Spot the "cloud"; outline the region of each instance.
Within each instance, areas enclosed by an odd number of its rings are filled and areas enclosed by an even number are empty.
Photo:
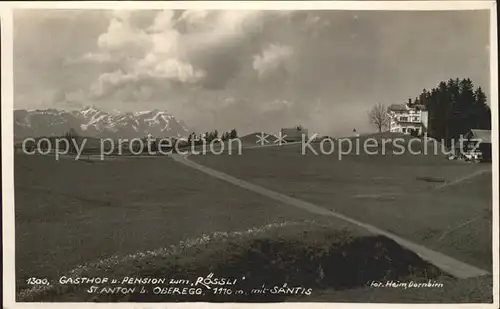
[[[199,86],[209,89],[222,89],[244,66],[244,54],[251,53],[252,36],[262,31],[265,15],[289,16],[281,12],[241,11],[210,11],[197,10],[175,11],[164,10],[157,13],[147,26],[141,27],[134,22],[134,13],[118,11],[111,15],[108,27],[98,38],[97,45],[100,51],[83,55],[73,62],[119,63],[118,67],[113,67],[113,72],[104,72],[94,83],[91,90],[94,98],[109,98],[122,87],[141,87],[146,83],[161,83],[167,87],[172,83],[186,87]],[[272,69],[273,61],[277,64],[286,58],[289,51],[288,47],[272,45],[270,51],[265,51],[262,59],[257,60],[257,69],[266,72]]]
[[[280,69],[284,68],[291,57],[293,56],[294,52],[293,48],[289,46],[275,44],[271,44],[263,50],[261,54],[254,56],[253,67],[256,72],[257,70],[258,76],[262,79],[268,77]]]
[[[154,54],[149,54],[146,58],[137,63],[136,72],[140,75],[159,79],[172,80],[183,83],[195,83],[204,78],[206,73],[202,70],[196,69],[188,62],[184,62],[176,58],[167,58],[158,60]]]
[[[130,12],[119,11],[114,14],[110,21],[107,31],[99,36],[97,44],[98,43],[99,48],[104,50],[113,51],[128,48],[142,48],[146,46],[148,42],[148,35],[143,30],[135,28],[130,19]]]
[[[85,103],[86,93],[81,89],[69,89],[61,88],[53,91],[46,99],[51,103],[53,107],[60,108],[78,108],[82,107]]]
[[[97,99],[112,97],[116,92],[121,92],[121,96],[128,93],[134,96],[144,92],[144,87],[147,83],[164,82],[168,87],[168,82],[174,82],[192,84],[202,79],[205,75],[204,71],[193,67],[186,59],[182,59],[182,53],[179,46],[181,40],[179,32],[174,28],[176,20],[172,11],[161,11],[155,17],[151,25],[146,29],[140,29],[130,21],[132,16],[129,12],[116,12],[111,18],[107,31],[99,36],[97,44],[100,50],[97,56],[82,58],[88,60],[92,59],[96,61],[112,59],[120,59],[120,65],[118,70],[102,73],[92,85],[91,90],[92,96]]]
[[[489,56],[485,47],[488,43],[488,12],[381,12],[324,10],[316,11],[261,11],[239,10],[226,11],[212,10],[165,11],[153,10],[120,11],[94,10],[43,10],[30,13],[26,10],[15,14],[15,106],[62,106],[69,101],[79,101],[105,108],[131,110],[154,108],[166,109],[191,125],[206,129],[239,127],[254,131],[261,126],[275,127],[302,124],[313,130],[313,126],[326,130],[346,127],[349,133],[354,125],[359,131],[366,119],[358,116],[374,101],[400,102],[424,88],[434,87],[437,80],[444,80],[452,76],[468,76],[488,91]],[[56,94],[55,89],[65,91]],[[68,97],[74,91],[73,99]]]
[[[118,61],[118,59],[114,57],[109,53],[97,52],[98,53],[91,52],[89,52],[85,54],[78,57],[68,57],[65,62],[65,64],[84,64],[95,63],[99,64],[106,63],[113,63]]]
[[[91,86],[91,96],[94,98],[99,98],[108,97],[114,94],[118,90],[123,87],[138,81],[139,79],[137,75],[123,72],[122,70],[118,70],[113,72],[101,74],[97,80]]]

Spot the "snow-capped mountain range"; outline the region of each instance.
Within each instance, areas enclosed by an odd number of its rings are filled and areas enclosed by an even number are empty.
[[[154,137],[184,137],[189,135],[189,131],[183,122],[178,120],[173,116],[164,111],[158,110],[125,113],[117,112],[110,113],[102,111],[94,107],[87,107],[80,110],[68,111],[55,109],[35,110],[14,110],[14,134],[16,138],[36,137],[45,136],[59,136],[63,135],[72,129],[83,136],[102,138],[141,138],[150,135]]]

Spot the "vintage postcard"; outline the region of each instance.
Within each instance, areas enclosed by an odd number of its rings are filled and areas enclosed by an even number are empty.
[[[265,303],[271,306],[311,308],[420,305],[447,305],[498,308],[498,100],[496,6],[495,1],[362,1],[298,2],[8,2],[1,5],[3,278],[4,308],[103,307],[137,308],[206,307],[250,307]]]

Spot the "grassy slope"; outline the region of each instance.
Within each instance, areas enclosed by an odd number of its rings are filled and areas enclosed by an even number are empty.
[[[125,254],[154,249],[175,244],[184,239],[215,231],[229,231],[289,220],[302,220],[312,217],[307,214],[230,185],[178,164],[167,158],[126,161],[98,161],[94,163],[67,160],[55,161],[53,157],[15,156],[16,271],[19,288],[25,287],[24,281],[30,276],[53,279],[80,264],[94,261],[116,254]]]
[[[431,156],[393,155],[382,155],[370,156],[365,154],[344,156],[339,160],[337,154],[316,156],[310,153],[305,156],[301,154],[300,145],[281,148],[248,149],[240,156],[215,156],[211,155],[191,157],[195,161],[264,187],[315,203],[326,208],[332,209],[362,221],[370,223],[469,263],[491,270],[491,172],[456,185],[436,191],[431,189],[439,184],[418,180],[419,177],[433,177],[450,181],[489,166],[484,164],[466,164],[462,162],[448,161],[442,157]]]
[[[264,144],[272,144],[276,141],[276,137],[272,134],[264,132],[253,132],[255,133],[248,134],[244,136],[239,138],[241,141],[242,145],[249,146],[259,145]],[[261,140],[262,133],[264,133],[265,140]]]

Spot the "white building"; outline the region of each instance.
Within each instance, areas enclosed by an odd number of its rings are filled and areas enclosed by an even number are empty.
[[[394,132],[406,134],[412,134],[422,135],[427,132],[428,124],[428,112],[423,105],[416,105],[411,107],[407,104],[392,104],[388,109],[388,115],[390,119],[390,132]]]

